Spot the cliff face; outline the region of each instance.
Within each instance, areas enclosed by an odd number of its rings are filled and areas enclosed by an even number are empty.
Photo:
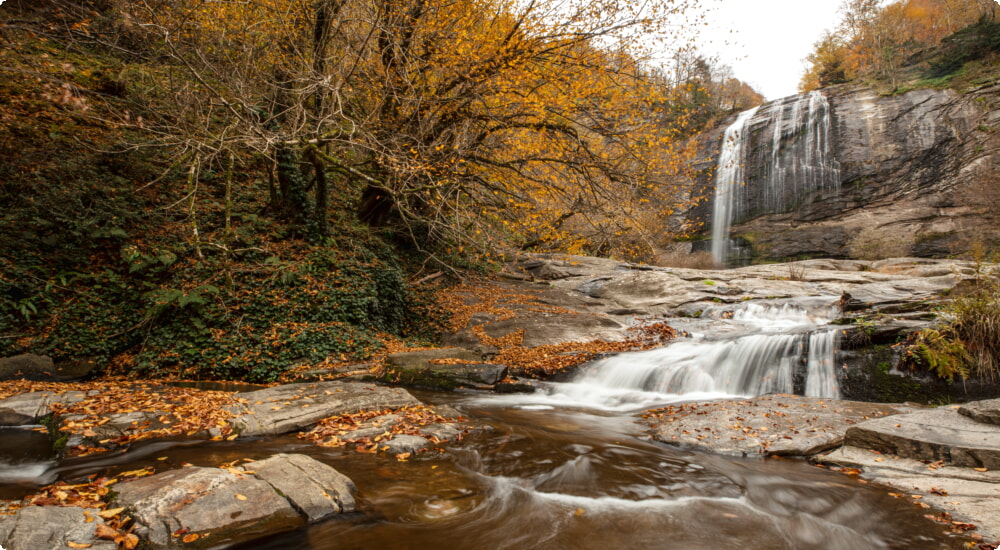
[[[966,252],[972,247],[1000,245],[1000,84],[995,83],[961,94],[948,90],[923,89],[892,96],[878,96],[872,89],[836,86],[822,91],[828,103],[827,122],[821,123],[807,117],[806,96],[779,100],[763,105],[745,126],[742,180],[736,186],[740,206],[733,209],[730,235],[762,260],[806,256],[944,256]],[[703,137],[703,159],[716,158],[721,145],[718,132]],[[706,229],[713,225],[714,203],[692,210],[692,217],[707,220]],[[715,185],[714,177],[705,176],[700,185]]]

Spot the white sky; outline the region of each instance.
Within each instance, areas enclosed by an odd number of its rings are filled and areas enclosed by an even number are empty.
[[[705,4],[713,8],[707,15],[708,26],[703,27],[698,41],[701,51],[709,55],[717,55],[720,62],[733,67],[736,77],[749,83],[770,100],[797,93],[797,85],[804,71],[803,61],[825,29],[833,29],[840,20],[838,9],[844,0],[716,0]]]

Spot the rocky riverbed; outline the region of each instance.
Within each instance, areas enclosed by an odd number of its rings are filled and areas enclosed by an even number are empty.
[[[308,524],[350,513],[366,490],[307,449],[333,448],[376,461],[462,463],[458,476],[491,476],[491,448],[511,462],[499,470],[540,491],[556,491],[560,499],[618,497],[641,488],[639,502],[674,499],[674,486],[722,503],[743,492],[767,491],[751,479],[658,482],[658,453],[680,453],[691,465],[676,472],[687,477],[713,461],[798,457],[880,487],[908,507],[965,541],[987,547],[1000,536],[1000,520],[990,503],[1000,496],[997,401],[982,401],[958,407],[850,401],[864,387],[871,391],[873,373],[856,357],[933,323],[933,308],[953,289],[976,277],[976,266],[964,262],[903,259],[880,262],[819,260],[719,271],[655,268],[590,258],[522,256],[508,266],[504,280],[460,288],[453,294],[457,322],[443,339],[450,348],[394,353],[379,364],[308,374],[314,381],[236,392],[216,392],[166,386],[158,382],[9,383],[0,395],[0,422],[15,426],[44,422],[63,453],[91,466],[52,485],[47,473],[38,476],[27,499],[6,501],[0,520],[0,541],[9,549],[50,547],[130,548],[142,539],[157,547],[209,547],[286,532],[313,532]],[[594,409],[594,424],[617,439],[570,444],[541,460],[553,468],[519,478],[528,447],[507,454],[503,432],[528,429],[534,442],[579,429],[564,420]],[[493,419],[492,406],[511,411],[526,428],[493,423],[501,438],[464,452],[461,441],[473,424],[449,404],[428,405],[400,386],[479,391],[458,399],[459,406]],[[193,466],[173,462],[168,451],[192,443],[247,449],[283,434],[298,434],[296,451],[254,452],[250,462],[238,459]],[[605,449],[608,468],[624,436],[655,440],[660,447],[636,449],[650,477],[607,486],[590,466],[595,448]],[[778,364],[715,373],[712,366],[745,351]],[[165,459],[164,463],[104,476],[96,465]],[[909,387],[925,386],[918,376],[875,369]],[[483,503],[510,493],[491,480]],[[943,389],[959,401],[973,397],[954,386]],[[597,513],[581,500],[573,515]],[[461,516],[464,505],[449,500],[446,508]],[[644,429],[625,429],[634,414]],[[637,354],[612,355],[630,349],[650,350]],[[475,494],[482,489],[463,489],[457,494]],[[490,398],[490,391],[516,392]],[[733,508],[720,516],[747,513]],[[311,542],[309,548],[334,548]]]

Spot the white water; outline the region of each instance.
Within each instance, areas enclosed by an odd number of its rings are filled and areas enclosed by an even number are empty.
[[[753,216],[790,211],[799,206],[815,192],[836,188],[840,179],[839,164],[834,156],[831,138],[831,109],[825,96],[817,90],[809,93],[776,100],[740,114],[736,121],[725,132],[716,170],[712,225],[712,255],[717,262],[725,264],[730,257],[730,231],[733,224]],[[754,173],[747,173],[747,166],[753,166]],[[770,136],[764,132],[770,127]]]
[[[738,206],[739,191],[743,184],[743,149],[745,142],[746,130],[749,122],[759,109],[756,107],[740,114],[735,122],[725,131],[715,176],[715,191],[712,221],[712,254],[716,262],[724,263],[728,256],[728,245],[730,228],[734,217],[734,207]]]
[[[671,402],[756,396],[771,393],[800,393],[813,397],[835,398],[840,396],[835,367],[835,356],[839,331],[827,325],[836,315],[832,297],[810,304],[805,301],[766,304],[750,303],[706,309],[702,315],[726,324],[732,336],[717,338],[702,336],[680,339],[664,347],[647,351],[620,354],[594,362],[570,383],[552,384],[545,392],[499,398],[508,404],[535,409],[557,406],[595,408],[620,411],[638,409]]]

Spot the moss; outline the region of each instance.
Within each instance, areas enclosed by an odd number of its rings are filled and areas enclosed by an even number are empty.
[[[40,419],[40,424],[46,427],[53,449],[56,454],[61,456],[65,450],[68,440],[68,434],[58,430],[60,422],[53,414]]]

